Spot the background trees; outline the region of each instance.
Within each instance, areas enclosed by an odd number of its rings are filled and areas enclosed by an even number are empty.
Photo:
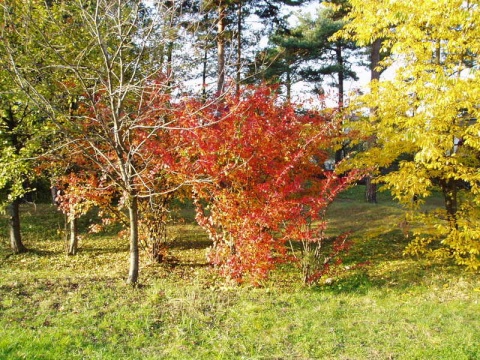
[[[343,16],[348,12],[348,2],[344,1],[329,2],[329,7],[320,6],[313,15],[309,13],[299,15],[298,20],[295,25],[290,25],[286,22],[281,23],[269,37],[270,43],[266,49],[259,52],[256,59],[255,68],[259,70],[257,77],[265,81],[284,84],[287,99],[291,99],[292,86],[299,82],[308,83],[315,94],[323,96],[331,87],[335,89],[335,101],[340,108],[344,105],[346,94],[345,83],[350,80],[356,80],[357,76],[353,68],[353,63],[361,61],[359,49],[353,41],[339,38],[333,39],[333,35],[344,26]]]
[[[285,8],[294,9],[310,1],[302,0],[295,1],[285,0],[273,2],[267,1],[233,0],[225,1],[200,1],[199,7],[193,7],[195,23],[191,28],[195,30],[193,36],[194,40],[193,49],[201,48],[202,62],[202,88],[205,97],[208,91],[212,94],[213,92],[221,93],[227,85],[234,87],[238,93],[240,84],[251,82],[250,77],[254,76],[259,69],[253,71],[250,66],[260,48],[259,44],[263,37],[278,28],[286,26]]]
[[[21,234],[19,206],[23,196],[33,189],[33,182],[38,175],[34,170],[37,163],[36,158],[45,151],[47,136],[53,131],[49,123],[36,104],[29,98],[31,92],[22,90],[16,81],[16,73],[10,62],[11,51],[15,51],[17,65],[31,72],[33,57],[39,55],[37,51],[31,48],[31,38],[21,38],[16,30],[23,25],[20,17],[5,4],[0,9],[0,36],[2,40],[0,46],[0,97],[0,213],[8,209],[11,250],[15,253],[23,252],[27,250],[22,241]],[[31,81],[40,84],[42,80],[34,74],[29,74]]]
[[[302,70],[302,78],[315,84],[318,92],[323,93],[321,86],[328,77],[333,78],[326,84],[337,89],[337,105],[340,109],[344,106],[346,93],[345,88],[346,81],[358,79],[356,74],[352,67],[352,62],[355,61],[355,56],[359,57],[358,46],[352,41],[339,38],[332,39],[333,35],[343,28],[345,22],[343,18],[349,11],[349,6],[347,1],[337,1],[336,6],[325,8],[320,8],[315,19],[308,17],[303,17],[298,27],[297,32],[301,33],[304,40],[304,45],[306,52],[303,58],[310,63]]]
[[[32,103],[22,94],[8,88],[13,83],[7,83],[3,89],[2,100],[0,106],[0,139],[1,143],[0,162],[0,193],[2,193],[2,199],[0,203],[0,211],[7,209],[10,220],[9,227],[11,248],[14,253],[19,253],[27,250],[22,241],[21,236],[19,207],[22,196],[32,190],[32,183],[36,176],[33,170],[35,165],[34,158],[41,153],[41,126],[42,118]],[[3,80],[9,79],[8,74],[4,74]]]

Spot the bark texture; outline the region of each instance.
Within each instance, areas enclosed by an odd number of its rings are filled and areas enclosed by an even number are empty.
[[[139,242],[138,219],[138,199],[135,195],[130,198],[130,203],[128,208],[130,225],[130,265],[128,278],[127,283],[132,285],[136,285],[138,281],[139,271]]]
[[[17,254],[22,253],[27,251],[27,249],[22,242],[21,234],[20,229],[20,203],[19,199],[15,199],[8,207],[8,211],[9,219],[8,223],[10,236],[10,242],[12,251]]]
[[[70,229],[69,238],[68,255],[76,255],[78,251],[78,220],[76,218],[69,220],[69,225]]]
[[[378,67],[380,60],[380,51],[382,43],[381,39],[376,39],[373,43],[371,49],[370,59],[371,63],[371,81],[379,80],[381,73]],[[370,203],[377,203],[377,186],[373,181],[372,176],[366,176],[366,191],[365,193],[366,201]],[[369,141],[374,142],[375,140],[375,136]]]

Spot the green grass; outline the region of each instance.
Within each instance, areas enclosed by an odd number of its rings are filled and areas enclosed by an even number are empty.
[[[377,205],[366,204],[361,200],[363,188],[359,187],[342,194],[329,211],[331,234],[350,230],[355,244],[345,261],[346,266],[369,260],[369,265],[345,273],[331,284],[309,288],[301,286],[299,270],[284,265],[260,288],[230,286],[217,276],[205,261],[205,250],[209,245],[208,239],[197,226],[188,222],[171,228],[174,239],[167,264],[153,264],[144,259],[141,269],[141,287],[132,288],[125,285],[128,262],[128,243],[114,234],[85,235],[80,244],[81,252],[75,257],[64,256],[63,218],[50,205],[22,206],[24,244],[35,251],[19,255],[10,255],[6,234],[0,240],[0,359],[475,359],[480,358],[480,285],[477,274],[467,272],[451,264],[402,256],[407,240],[396,227],[402,220],[402,210],[382,192]],[[1,218],[0,228],[5,229],[5,219]]]

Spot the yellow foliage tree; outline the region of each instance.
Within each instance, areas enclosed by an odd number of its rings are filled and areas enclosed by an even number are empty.
[[[349,21],[341,36],[356,40],[360,45],[368,45],[379,39],[391,53],[380,65],[386,67],[396,63],[398,68],[393,79],[372,82],[368,93],[358,97],[352,106],[362,120],[351,126],[359,128],[365,136],[375,137],[377,144],[353,158],[354,166],[371,166],[379,168],[399,161],[398,169],[385,175],[379,175],[377,179],[385,184],[399,201],[410,207],[424,226],[414,233],[415,237],[405,251],[414,254],[427,253],[431,255],[452,258],[458,263],[474,269],[480,269],[480,123],[477,119],[480,108],[480,76],[478,58],[480,47],[480,13],[478,0],[426,0],[418,3],[402,0],[351,0],[352,9],[348,16]],[[443,194],[445,206],[427,214],[418,211],[420,204],[436,189],[440,189]]]

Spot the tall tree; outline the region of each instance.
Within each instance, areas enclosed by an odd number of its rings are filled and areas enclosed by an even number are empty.
[[[285,94],[287,101],[291,101],[292,87],[295,83],[303,80],[301,73],[307,50],[301,39],[303,34],[299,31],[282,28],[275,31],[270,38],[270,43],[267,48],[257,53],[255,61],[250,68],[250,73],[253,79],[258,79],[270,84],[281,84],[285,89]]]
[[[480,237],[479,233],[480,217],[478,210],[479,195],[478,167],[480,163],[480,151],[478,114],[479,86],[478,58],[480,46],[480,11],[477,1],[450,0],[428,1],[417,3],[394,1],[365,1],[351,0],[352,10],[349,16],[352,20],[347,26],[347,33],[363,45],[382,39],[386,47],[391,47],[391,55],[384,60],[384,66],[397,62],[401,67],[394,79],[373,82],[369,93],[359,98],[356,107],[374,109],[373,114],[360,124],[366,136],[376,135],[376,142],[373,147],[357,157],[356,162],[376,166],[386,166],[401,158],[398,169],[380,178],[398,199],[413,210],[427,229],[421,228],[416,231],[414,239],[407,249],[409,253],[427,253],[435,256],[453,258],[458,263],[474,268],[480,267]],[[416,212],[425,197],[430,196],[436,187],[444,194],[444,208],[428,214]]]
[[[160,28],[170,17],[172,9],[171,2],[160,1],[152,5],[146,2],[111,0],[56,2],[47,6],[41,1],[16,2],[12,0],[15,12],[22,15],[24,27],[18,30],[19,37],[35,37],[37,46],[47,50],[50,56],[44,60],[41,66],[32,61],[32,66],[35,71],[58,86],[57,92],[61,94],[62,99],[46,97],[42,87],[31,81],[28,69],[22,67],[13,48],[9,47],[9,55],[16,72],[18,80],[26,90],[34,92],[32,96],[69,142],[69,146],[81,152],[97,170],[110,180],[122,194],[122,202],[128,214],[129,224],[130,264],[127,282],[134,284],[138,282],[139,266],[139,199],[151,196],[151,180],[147,180],[145,174],[154,175],[162,166],[152,166],[153,161],[146,147],[158,131],[168,125],[170,119],[160,116],[152,120],[147,116],[153,109],[152,101],[169,91],[168,82],[157,61],[158,49],[166,48],[172,39],[163,37]],[[65,113],[65,101],[68,97],[78,99],[78,110],[73,114]],[[165,108],[169,103],[159,101]]]
[[[20,205],[21,199],[28,191],[33,190],[29,186],[37,176],[34,169],[36,163],[34,159],[40,154],[47,144],[44,140],[51,129],[46,120],[40,113],[38,108],[21,89],[15,82],[15,70],[10,66],[9,55],[9,46],[14,48],[17,54],[19,63],[24,67],[29,67],[29,54],[38,54],[31,46],[30,42],[17,36],[16,28],[22,26],[20,21],[5,3],[0,9],[0,63],[0,194],[0,211],[8,210],[10,240],[11,248],[14,253],[19,253],[27,250],[22,241],[20,221]],[[41,80],[37,78],[33,80],[38,84]]]
[[[381,66],[381,60],[385,55],[382,56],[382,39],[375,39],[372,44],[368,47],[369,51],[369,58],[370,78],[371,82],[379,81],[381,74],[384,70]],[[365,198],[367,202],[372,203],[377,203],[377,185],[373,178],[373,174],[368,174],[365,178]],[[375,142],[375,135],[373,135],[369,138],[368,138],[364,146],[369,147]],[[371,112],[374,113],[376,109],[371,109]]]
[[[227,47],[229,43],[232,43],[233,39],[232,35],[234,31],[229,31],[232,22],[230,18],[233,13],[234,15],[234,8],[237,3],[241,4],[243,0],[209,0],[207,1],[202,1],[202,10],[207,13],[212,11],[216,12],[215,20],[216,34],[215,38],[217,54],[216,55],[216,63],[217,67],[216,76],[216,91],[217,95],[221,95],[225,90],[225,86],[227,67]],[[202,19],[208,19],[208,16]]]
[[[331,39],[336,32],[342,29],[345,24],[344,19],[345,14],[349,12],[349,5],[346,0],[337,1],[331,2],[329,8],[320,8],[315,19],[308,17],[301,18],[301,22],[298,29],[302,32],[306,49],[305,60],[310,62],[302,72],[303,76],[307,81],[321,83],[328,77],[334,76],[334,81],[327,84],[333,86],[337,89],[337,105],[340,110],[345,104],[345,82],[350,79],[357,80],[357,76],[355,72],[352,68],[352,60],[355,56],[359,56],[358,47],[353,41],[340,38]]]
[[[226,36],[226,3],[220,0],[218,3],[218,9],[217,32],[217,67],[218,65],[217,74],[217,94],[221,95],[224,91],[225,83],[226,60],[225,56]]]
[[[278,27],[275,32],[270,38],[270,46],[258,55],[255,67],[261,69],[260,78],[270,81],[278,81],[285,86],[288,99],[290,97],[291,87],[295,82],[304,81],[314,83],[316,91],[324,91],[321,85],[328,77],[332,80],[326,84],[337,88],[337,103],[339,108],[343,107],[345,94],[344,87],[345,81],[356,78],[356,74],[352,69],[351,60],[357,48],[354,42],[350,40],[338,39],[332,40],[332,35],[342,28],[344,24],[342,18],[348,9],[347,1],[335,1],[331,8],[320,7],[315,17],[308,15],[300,16],[300,22],[293,28],[282,26]]]
[[[287,6],[293,7],[301,5],[310,0],[300,0],[296,1],[282,0],[277,2],[252,0],[210,0],[208,1],[202,1],[202,8],[205,15],[200,21],[214,19],[216,30],[216,34],[215,41],[217,46],[216,59],[216,88],[217,92],[225,91],[225,84],[226,80],[230,79],[235,83],[236,91],[239,92],[239,87],[242,82],[242,76],[248,72],[244,63],[248,62],[245,58],[248,51],[244,51],[247,47],[258,48],[258,40],[260,33],[264,33],[270,31],[281,24],[284,26],[282,10]],[[262,29],[258,30],[253,29],[248,23],[254,16],[262,22]],[[215,11],[215,17],[209,15],[212,11]],[[250,53],[256,52],[252,50]]]

